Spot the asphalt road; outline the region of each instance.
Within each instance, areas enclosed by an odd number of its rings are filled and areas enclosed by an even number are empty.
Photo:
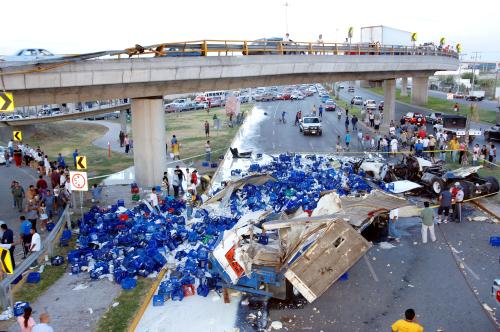
[[[421,241],[419,220],[415,218],[402,218],[398,226],[403,235],[401,242],[391,249],[382,249],[377,244],[359,261],[349,270],[349,280],[336,282],[318,300],[310,304],[301,299],[287,302],[272,300],[269,304],[269,322],[280,320],[289,331],[388,331],[392,322],[402,317],[406,308],[415,308],[420,321],[427,331],[497,331],[480,303],[486,303],[492,308],[498,307],[490,293],[493,279],[498,277],[498,252],[488,244],[489,236],[498,231],[498,225],[481,222],[468,222],[442,225],[436,230],[438,242],[423,245]],[[337,135],[344,135],[343,119],[339,122],[334,113],[326,113],[323,120],[324,132],[322,137],[301,135],[293,123],[280,124],[277,120],[283,110],[287,111],[287,119],[291,119],[299,108],[306,114],[314,104],[319,105],[317,96],[301,101],[279,101],[257,104],[268,115],[259,125],[259,136],[255,141],[255,150],[270,153],[290,152],[333,152]],[[455,249],[459,266],[444,238],[444,234]],[[470,216],[481,213],[469,207],[465,214]],[[399,104],[397,112],[401,113],[407,111]]]
[[[484,100],[478,103],[479,108],[486,110],[494,111],[498,111],[499,103],[496,101]],[[437,98],[445,100],[447,99],[447,93],[439,91],[431,90],[429,90],[427,95]],[[470,101],[466,101],[465,99],[453,99],[453,102],[455,102],[461,105],[470,105]]]
[[[346,102],[350,102],[353,96],[361,96],[363,100],[370,99],[376,100],[378,103],[383,100],[383,97],[368,90],[356,87],[355,92],[353,93],[348,93],[346,89],[341,90],[340,95],[341,100],[342,98],[342,103]],[[418,112],[426,115],[432,113],[432,110],[426,109],[421,107],[403,103],[396,101],[396,105],[395,118],[398,122],[401,117],[409,112]],[[491,125],[482,123],[472,122],[471,129],[479,129],[483,130],[488,129],[492,126]],[[484,139],[484,136],[479,136],[474,139],[474,144],[481,144],[479,145],[487,144]],[[428,124],[427,127],[427,132],[431,133],[433,132],[432,125]]]

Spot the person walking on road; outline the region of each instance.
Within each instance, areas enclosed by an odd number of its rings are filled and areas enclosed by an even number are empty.
[[[178,142],[177,142],[173,144],[172,147],[173,160],[177,159],[180,160],[180,146]]]
[[[168,177],[168,172],[164,172],[162,180],[162,184],[163,188],[167,191],[167,195],[170,196],[170,183]]]
[[[211,147],[210,142],[211,141],[207,140],[205,146],[205,158],[207,162],[210,162],[211,160]]]
[[[172,185],[174,192],[174,197],[177,198],[179,194],[179,188],[181,184],[180,180],[178,176],[178,170],[175,170],[174,175],[172,179]]]
[[[20,329],[21,332],[32,332],[33,327],[37,324],[36,323],[32,317],[32,308],[30,307],[26,307],[25,306],[23,315],[17,317],[17,321],[19,325]]]
[[[492,144],[490,145],[488,161],[491,163],[491,164],[488,166],[492,168],[494,163],[495,163],[496,159],[496,148],[494,144]]]
[[[301,116],[301,111],[298,111],[296,114],[294,126],[297,126],[299,124]]]
[[[50,316],[46,313],[42,313],[39,318],[40,319],[40,323],[35,325],[32,330],[32,332],[54,332],[53,328],[49,325],[48,324],[50,320]]]
[[[281,118],[281,122],[284,124],[286,123],[285,120],[286,112],[287,111],[283,110]]]
[[[12,194],[14,198],[15,203],[15,207],[17,208],[19,212],[22,212],[23,210],[23,201],[25,197],[25,192],[21,185],[16,181],[12,190]]]
[[[391,327],[392,332],[424,332],[424,328],[419,324],[418,323],[415,318],[415,311],[412,309],[407,309],[405,312],[405,320],[401,319],[396,321]]]
[[[452,201],[452,195],[450,191],[448,190],[443,190],[440,195],[439,199],[438,218],[438,225],[442,222],[446,223],[448,222],[449,210],[451,209]],[[444,221],[442,218],[443,214],[444,216]]]
[[[422,239],[422,243],[426,244],[427,242],[427,231],[429,231],[430,235],[431,241],[435,243],[436,239],[434,228],[434,209],[430,208],[430,205],[428,201],[424,201],[424,209],[422,209],[420,215],[422,219],[422,226],[421,231]]]
[[[205,133],[205,137],[208,138],[210,137],[210,127],[208,121],[205,121],[204,126]]]
[[[319,117],[322,118],[323,112],[323,106],[320,104],[318,111],[319,109]]]
[[[356,132],[357,128],[358,119],[356,115],[353,115],[352,120],[351,118],[352,128],[354,132],[355,130]]]
[[[350,121],[349,122],[349,118],[350,117],[346,116],[345,124],[345,128],[346,132],[348,132]]]
[[[455,189],[454,192],[454,196],[452,192],[452,205],[454,205],[453,214],[453,219],[456,223],[460,223],[462,220],[462,206],[464,198],[464,192],[462,187],[459,181],[454,184]]]
[[[30,246],[31,242],[31,235],[30,231],[32,227],[32,225],[30,221],[26,220],[25,216],[20,216],[20,219],[19,217],[21,223],[19,231],[21,243],[23,244],[23,254],[24,254],[23,258],[26,258],[29,251]]]
[[[349,151],[349,147],[351,139],[351,137],[349,132],[348,129],[345,135],[345,141],[346,147],[346,151]]]
[[[155,213],[160,213],[159,206],[159,201],[155,186],[151,189],[151,193],[149,195],[148,200],[151,205],[152,208]]]
[[[14,243],[14,234],[12,230],[8,228],[7,224],[3,224],[0,226],[3,233],[1,240],[2,245],[3,244],[10,244],[12,245],[9,250],[10,252],[12,264],[13,269],[15,269],[15,259],[14,252],[15,248]]]
[[[176,172],[179,182],[179,190],[183,195],[185,192],[183,186],[183,182],[186,178],[187,181],[187,179],[184,174],[182,170],[180,168],[178,164],[176,167]]]
[[[15,148],[13,151],[12,155],[16,165],[16,167],[22,167],[22,151],[18,145],[17,144]]]

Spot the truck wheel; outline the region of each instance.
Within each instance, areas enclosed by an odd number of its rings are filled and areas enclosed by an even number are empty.
[[[322,136],[322,131],[319,131],[318,135],[321,136]]]
[[[499,191],[500,190],[500,186],[498,181],[495,177],[491,176],[487,176],[486,178],[485,176],[485,181],[492,184],[491,189],[489,193],[494,193]]]
[[[430,182],[431,186],[432,192],[438,195],[443,191],[445,186],[444,181],[440,178],[436,176],[432,178]]]
[[[466,181],[459,181],[460,184],[464,193],[464,200],[474,197],[474,195],[473,195],[475,191],[474,188],[474,184],[470,182]]]

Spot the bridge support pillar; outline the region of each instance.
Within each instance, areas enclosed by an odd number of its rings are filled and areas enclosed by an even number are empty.
[[[121,131],[126,134],[127,132],[127,111],[125,110],[121,110],[120,113],[120,119]]]
[[[163,99],[160,95],[159,97],[132,99],[131,105],[132,117],[133,145],[135,176],[135,180],[140,186],[152,187],[161,183],[163,173],[167,167],[167,161],[165,147],[165,122],[163,106]]]
[[[428,82],[429,78],[426,76],[418,76],[412,78],[411,103],[415,105],[426,105],[428,101]]]
[[[396,89],[396,79],[388,79],[383,82],[384,92],[384,100],[383,123],[383,127],[389,128],[391,120],[395,120],[395,111]]]
[[[408,88],[407,90],[408,84],[408,79],[407,77],[403,77],[401,80],[401,85],[400,96],[408,96]]]

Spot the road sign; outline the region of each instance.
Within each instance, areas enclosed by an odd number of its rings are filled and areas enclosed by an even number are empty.
[[[0,112],[13,112],[14,110],[14,100],[13,95],[12,93],[4,92],[0,92]]]
[[[77,156],[76,161],[76,166],[77,170],[85,170],[87,169],[87,165],[86,156]]]
[[[87,172],[71,171],[70,172],[70,186],[72,191],[88,191],[88,185]]]
[[[13,274],[13,268],[11,256],[10,251],[7,249],[0,248],[0,260],[2,267],[3,271],[8,274]]]
[[[22,132],[20,131],[13,131],[13,139],[16,141],[22,141]]]
[[[416,42],[417,40],[417,33],[415,32],[411,34],[411,40],[412,42]]]

